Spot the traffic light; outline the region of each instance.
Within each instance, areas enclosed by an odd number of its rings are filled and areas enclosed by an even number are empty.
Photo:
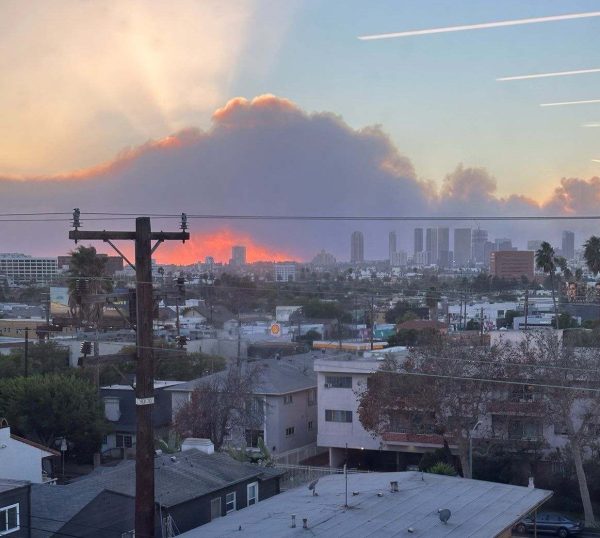
[[[181,298],[185,297],[185,279],[182,277],[178,277],[176,280],[176,284],[177,290]]]
[[[88,341],[82,341],[80,345],[80,351],[82,355],[86,356],[92,353],[92,343]]]

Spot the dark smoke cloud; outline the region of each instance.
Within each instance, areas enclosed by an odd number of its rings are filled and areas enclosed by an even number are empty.
[[[400,153],[385,133],[377,127],[353,130],[338,116],[326,113],[308,114],[287,100],[267,95],[251,100],[235,99],[214,113],[212,127],[206,131],[190,129],[123,153],[107,165],[58,178],[0,179],[0,212],[67,211],[79,206],[83,212],[102,211],[141,213],[226,213],[292,215],[474,215],[582,214],[595,212],[600,198],[600,178],[562,180],[549,201],[543,206],[523,196],[498,197],[497,182],[485,169],[459,166],[444,179],[439,190],[419,179],[409,159]],[[349,254],[349,235],[355,228],[364,231],[367,257],[383,258],[387,257],[387,232],[395,228],[401,238],[411,236],[414,223],[242,222],[193,221],[192,231],[206,232],[226,228],[252,234],[257,240],[308,259],[322,247],[346,260]],[[66,239],[68,223],[2,223],[1,250],[53,254],[73,247]],[[526,239],[540,237],[556,239],[559,228],[573,228],[565,224],[551,228],[546,225],[524,227],[522,223],[503,225],[481,223],[498,236],[512,235],[523,246]],[[132,227],[132,222],[88,222],[87,228]],[[175,222],[155,221],[154,228],[176,229]],[[468,221],[450,226],[477,225]]]

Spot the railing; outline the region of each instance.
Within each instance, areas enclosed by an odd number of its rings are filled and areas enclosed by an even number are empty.
[[[306,484],[324,476],[335,474],[343,474],[343,468],[325,467],[307,466],[287,464],[282,464],[276,463],[275,468],[287,471],[281,479],[280,484],[281,490],[286,490]],[[372,471],[353,469],[347,469],[348,474],[369,473]]]

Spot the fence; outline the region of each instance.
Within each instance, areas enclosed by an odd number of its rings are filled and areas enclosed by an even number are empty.
[[[276,463],[298,465],[305,460],[328,451],[321,447],[317,447],[315,442],[313,444],[295,449],[279,454],[273,456]]]
[[[276,462],[275,467],[286,471],[285,475],[281,478],[280,483],[281,490],[285,490],[307,484],[321,477],[333,474],[343,474],[343,468],[307,466],[277,463]],[[368,471],[355,469],[348,469],[348,474],[367,473],[372,471]]]

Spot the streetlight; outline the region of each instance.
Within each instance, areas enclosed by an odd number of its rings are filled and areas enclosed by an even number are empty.
[[[474,426],[470,431],[469,436],[469,474],[470,474],[469,478],[473,477],[472,451],[472,438],[473,434],[479,427],[481,425],[481,421],[477,421],[477,422]]]
[[[62,458],[61,457],[62,463],[62,477],[64,483],[64,475],[65,457],[65,453],[67,450],[67,441],[65,437],[63,437],[61,441],[60,450]]]

